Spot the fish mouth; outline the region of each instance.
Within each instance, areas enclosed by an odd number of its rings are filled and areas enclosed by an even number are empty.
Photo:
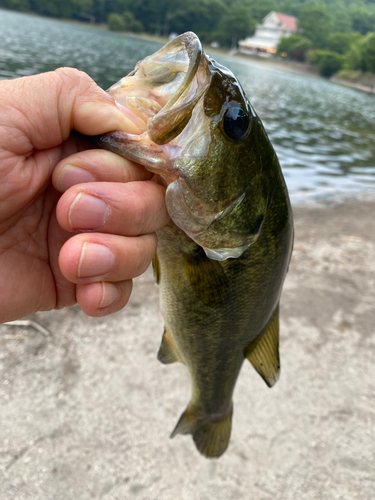
[[[155,53],[140,61],[131,73],[111,87],[108,91],[115,99],[119,105],[120,110],[138,126],[141,133],[147,132],[148,138],[157,145],[167,144],[180,134],[190,119],[195,106],[210,84],[211,77],[199,38],[193,32],[187,32],[172,40]]]

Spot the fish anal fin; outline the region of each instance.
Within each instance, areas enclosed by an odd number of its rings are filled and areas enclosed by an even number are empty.
[[[152,261],[153,272],[154,278],[156,285],[159,285],[160,281],[160,267],[159,260],[157,256],[157,254],[155,254]]]
[[[179,356],[171,338],[167,330],[165,328],[164,331],[161,344],[158,352],[157,357],[160,362],[164,364],[170,364],[178,361],[183,362]]]
[[[219,418],[199,417],[190,404],[181,417],[171,435],[171,439],[178,434],[192,434],[195,445],[200,453],[207,458],[217,458],[225,452],[228,446],[231,432],[232,410],[232,406],[228,413]]]
[[[261,376],[269,387],[272,387],[278,380],[280,373],[279,342],[279,308],[278,305],[271,319],[267,325],[257,338],[248,345],[245,351],[245,356],[250,362],[255,369]]]

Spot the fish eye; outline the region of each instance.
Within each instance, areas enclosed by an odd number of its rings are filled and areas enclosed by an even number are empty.
[[[229,107],[225,113],[223,120],[223,129],[228,138],[235,140],[239,140],[243,138],[248,132],[250,124],[250,116],[245,110],[240,107]]]

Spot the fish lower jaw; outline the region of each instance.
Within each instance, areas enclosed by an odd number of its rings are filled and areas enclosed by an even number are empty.
[[[233,248],[210,249],[205,247],[202,247],[206,254],[209,259],[220,261],[224,261],[230,258],[238,258],[250,247],[251,243],[245,245]]]

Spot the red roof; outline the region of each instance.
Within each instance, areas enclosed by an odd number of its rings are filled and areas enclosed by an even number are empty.
[[[276,12],[275,13],[279,21],[287,30],[292,31],[296,31],[298,30],[297,23],[298,19],[296,17]]]

